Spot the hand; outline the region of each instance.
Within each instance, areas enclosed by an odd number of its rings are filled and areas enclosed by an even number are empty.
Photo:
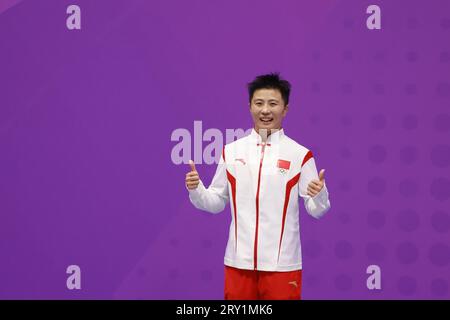
[[[322,189],[325,183],[324,175],[325,169],[322,169],[319,173],[319,180],[313,179],[308,185],[307,191],[309,196],[313,197],[319,193]]]
[[[197,188],[200,180],[197,170],[196,170],[194,162],[191,160],[190,159],[189,163],[191,170],[191,171],[186,174],[186,178],[185,181],[186,185],[189,190],[193,190]]]

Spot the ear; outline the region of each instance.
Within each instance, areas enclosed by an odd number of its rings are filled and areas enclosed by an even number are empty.
[[[285,105],[283,112],[283,118],[285,116],[289,109],[289,105]]]

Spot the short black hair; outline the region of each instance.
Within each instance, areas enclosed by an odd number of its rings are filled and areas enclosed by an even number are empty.
[[[256,77],[253,81],[247,84],[249,96],[249,102],[251,103],[252,98],[255,91],[261,89],[274,89],[279,90],[284,101],[286,106],[288,105],[291,86],[287,80],[281,79],[279,73],[270,73],[268,74],[260,75]]]

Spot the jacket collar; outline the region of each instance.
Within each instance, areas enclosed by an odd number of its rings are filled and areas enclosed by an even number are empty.
[[[266,144],[270,145],[279,142],[281,138],[282,139],[284,135],[284,131],[282,127],[281,129],[271,133],[268,137],[266,141]],[[250,136],[253,142],[257,144],[262,144],[263,140],[260,134],[253,128],[251,133]]]

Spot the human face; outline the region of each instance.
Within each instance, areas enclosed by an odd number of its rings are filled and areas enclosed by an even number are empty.
[[[285,104],[280,91],[276,89],[259,89],[254,92],[250,105],[250,110],[254,123],[255,130],[259,133],[261,128],[268,136],[273,131],[280,129],[282,124],[282,121],[288,110],[288,105]]]

